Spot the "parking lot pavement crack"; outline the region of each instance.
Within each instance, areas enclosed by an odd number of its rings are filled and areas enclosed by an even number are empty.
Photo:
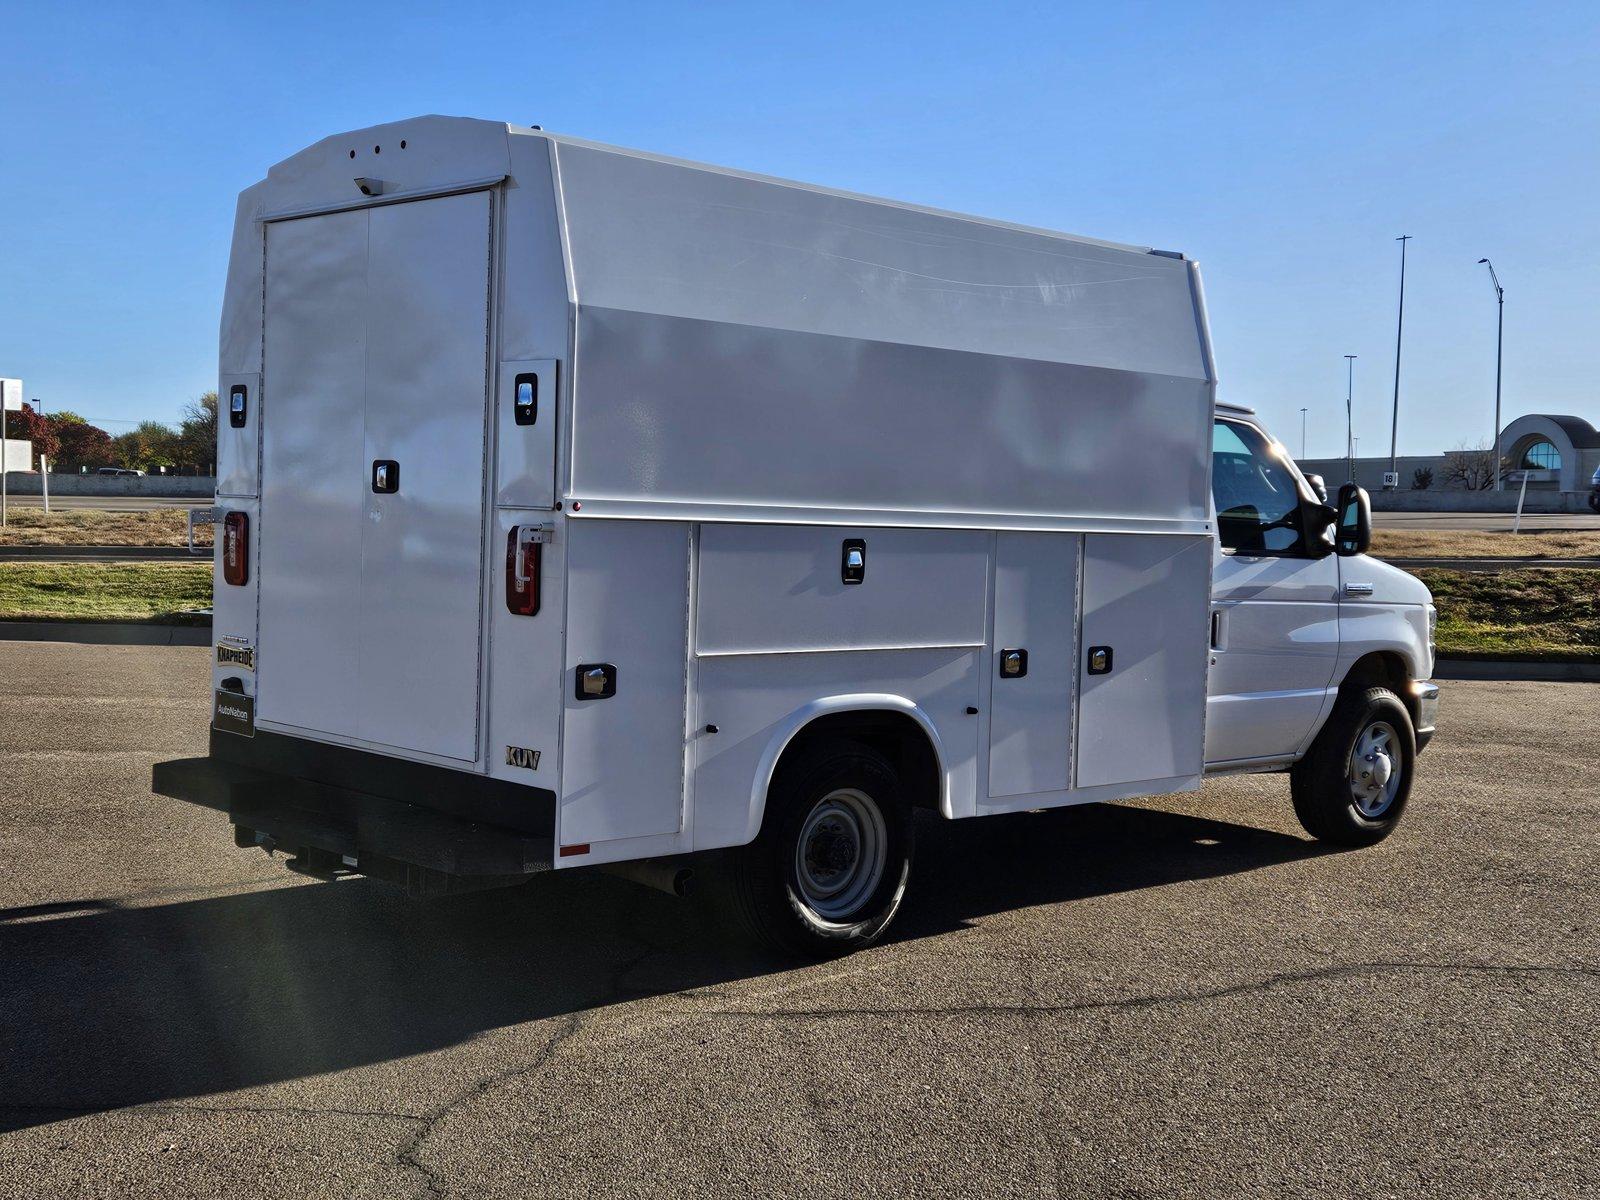
[[[397,1163],[421,1177],[422,1183],[418,1196],[439,1197],[445,1196],[443,1175],[421,1160],[420,1153],[438,1125],[454,1112],[497,1088],[514,1080],[537,1076],[552,1059],[559,1048],[583,1029],[585,1022],[582,1016],[576,1013],[568,1016],[532,1061],[491,1074],[462,1089],[419,1120],[419,1126],[396,1154]]]
[[[1488,963],[1367,962],[1276,974],[1261,979],[1204,991],[1154,993],[1114,999],[1056,1003],[980,1003],[967,1005],[855,1007],[803,1009],[703,1009],[697,1016],[734,1019],[830,1020],[873,1017],[1053,1015],[1104,1011],[1123,1012],[1159,1007],[1206,1003],[1307,983],[1323,983],[1386,974],[1444,975],[1457,974],[1480,974],[1518,977],[1579,978],[1600,979],[1600,966],[1584,965],[1496,964]]]

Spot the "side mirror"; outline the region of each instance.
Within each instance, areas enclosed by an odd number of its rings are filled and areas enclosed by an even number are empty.
[[[1344,556],[1353,556],[1365,553],[1370,547],[1372,538],[1372,525],[1370,501],[1367,491],[1352,482],[1348,482],[1340,487],[1337,509],[1338,513],[1335,546],[1337,554]]]
[[[1329,493],[1324,478],[1317,474],[1306,474],[1305,479],[1322,504],[1329,504]]]

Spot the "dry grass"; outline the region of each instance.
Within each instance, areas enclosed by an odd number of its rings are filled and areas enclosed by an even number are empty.
[[[1419,531],[1380,529],[1374,531],[1371,554],[1383,559],[1402,558],[1600,558],[1600,530],[1575,530],[1536,534],[1482,531]]]
[[[46,513],[36,508],[15,508],[9,514],[7,527],[0,529],[0,546],[57,545],[110,545],[151,547],[186,546],[187,508],[175,507],[131,512],[72,509]],[[211,544],[211,526],[197,530],[197,542]]]
[[[1414,573],[1429,586],[1440,615],[1436,641],[1440,654],[1519,659],[1571,660],[1600,658],[1600,569],[1548,569],[1484,573],[1421,568]]]
[[[178,614],[211,605],[212,568],[210,563],[117,563],[109,564],[0,562],[0,620],[183,620]]]

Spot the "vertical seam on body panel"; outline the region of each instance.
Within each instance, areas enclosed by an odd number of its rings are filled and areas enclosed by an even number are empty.
[[[680,821],[678,835],[693,844],[693,790],[695,753],[698,745],[700,722],[696,681],[697,602],[698,582],[697,562],[700,526],[697,522],[687,526],[685,606],[685,643],[682,674],[684,747],[680,760]]]
[[[497,202],[503,186],[487,190],[485,298],[481,440],[480,450],[479,541],[482,560],[476,574],[478,590],[478,631],[474,734],[475,761],[480,774],[492,774],[489,690],[492,665],[489,601],[492,591],[487,584],[488,573],[494,569],[496,524],[493,491],[497,433],[498,380],[496,344],[498,331],[496,298],[501,295],[497,249],[503,240],[496,237],[496,221],[503,207]]]

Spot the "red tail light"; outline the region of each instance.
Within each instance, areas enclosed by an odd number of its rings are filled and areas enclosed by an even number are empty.
[[[513,527],[508,534],[505,587],[508,611],[518,615],[536,615],[540,607],[540,588],[541,544],[536,540],[530,540],[527,535],[537,532],[523,527]]]
[[[249,574],[248,558],[249,550],[248,517],[243,511],[229,511],[224,520],[222,550],[223,576],[225,583],[232,585],[243,585],[247,583]]]

